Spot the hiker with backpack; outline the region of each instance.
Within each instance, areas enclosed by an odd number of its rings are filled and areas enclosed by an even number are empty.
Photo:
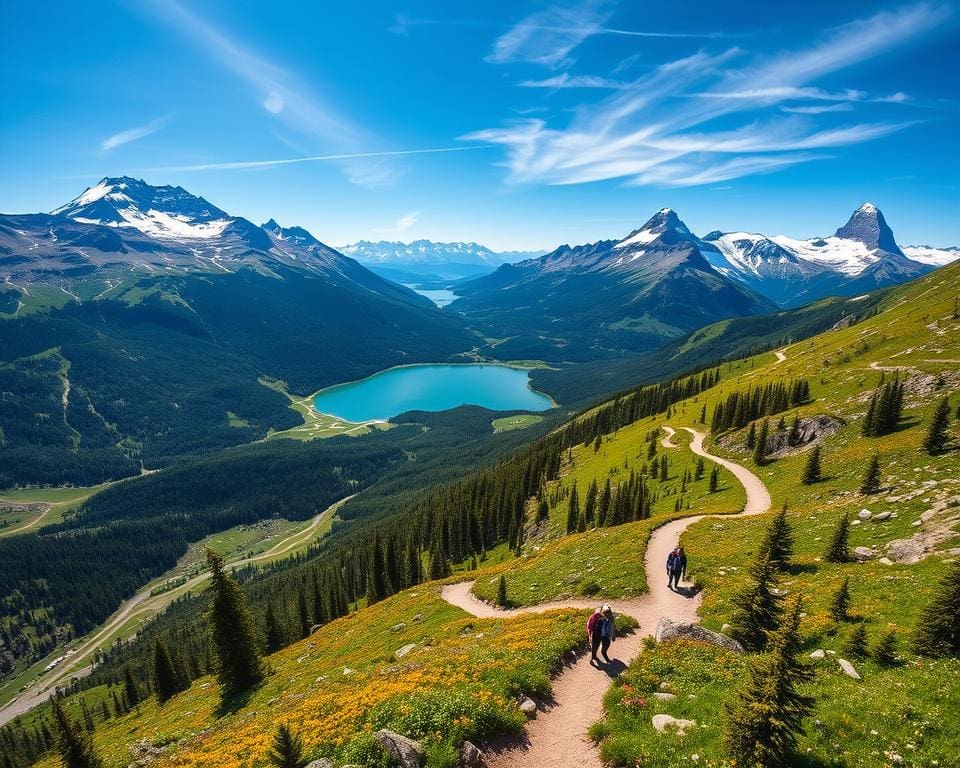
[[[597,656],[599,650],[602,654],[605,662],[610,663],[608,652],[610,645],[615,638],[615,626],[613,613],[611,607],[605,604],[593,613],[587,623],[587,631],[591,647],[591,664],[599,665],[599,660]]]
[[[674,591],[679,587],[680,581],[684,578],[687,565],[687,561],[685,553],[682,547],[678,546],[669,555],[666,563],[666,567],[668,578],[668,588]]]

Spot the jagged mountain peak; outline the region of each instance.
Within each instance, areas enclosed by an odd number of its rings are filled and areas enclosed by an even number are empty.
[[[142,180],[126,176],[104,178],[70,202],[52,211],[52,215],[65,217],[80,223],[133,228],[153,237],[164,238],[208,239],[220,236],[235,219],[203,198],[192,194],[178,186],[153,186]]]
[[[648,245],[656,241],[668,246],[684,242],[692,242],[696,240],[689,229],[672,208],[663,208],[658,211],[639,228],[617,243],[614,247],[618,249],[637,246]]]
[[[858,241],[871,248],[902,255],[902,252],[896,242],[892,231],[879,208],[872,203],[866,202],[853,213],[847,223],[836,231],[835,236],[839,238]]]
[[[268,232],[281,241],[288,242],[304,247],[322,245],[320,241],[304,228],[299,226],[283,227],[278,224],[274,218],[261,225],[261,229]]]

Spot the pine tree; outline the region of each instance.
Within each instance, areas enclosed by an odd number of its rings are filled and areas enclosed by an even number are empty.
[[[707,414],[706,405],[703,405],[700,414],[699,421],[702,425],[706,423],[706,416]]]
[[[822,481],[821,451],[821,447],[817,444],[810,452],[804,470],[801,482],[806,485],[813,484]]]
[[[751,422],[747,435],[746,440],[746,445],[747,449],[751,450],[755,449],[757,437],[756,430],[756,422]]]
[[[58,732],[57,746],[64,768],[101,768],[103,764],[95,750],[90,735],[67,717],[59,698],[54,698],[53,705],[53,713]]]
[[[265,634],[266,648],[268,652],[272,653],[284,647],[285,641],[283,634],[276,616],[272,601],[268,603],[265,619]]]
[[[824,558],[826,562],[835,563],[844,563],[850,561],[849,542],[849,534],[850,522],[848,513],[845,512],[840,519],[826,552]]]
[[[840,586],[832,597],[830,607],[830,615],[837,621],[846,621],[849,617],[849,610],[851,602],[849,587],[849,578],[845,577]]]
[[[580,513],[578,492],[576,482],[574,482],[570,492],[568,504],[568,510],[566,528],[567,533],[573,533],[576,529],[578,520]]]
[[[213,649],[216,653],[218,679],[225,694],[229,694],[247,689],[261,681],[264,675],[260,641],[240,586],[225,572],[223,559],[208,547],[206,554],[211,574],[213,600],[208,616]]]
[[[914,651],[921,655],[934,658],[951,656],[956,657],[960,656],[960,561],[955,561],[939,584],[934,598],[921,614],[914,636],[913,645]]]
[[[949,429],[950,409],[948,397],[944,396],[938,403],[923,444],[924,450],[931,455],[937,455],[942,453],[950,437]]]
[[[767,451],[767,442],[769,429],[767,420],[763,420],[760,431],[756,439],[753,456],[753,460],[756,465],[760,466],[764,464]]]
[[[876,415],[878,396],[875,390],[869,402],[868,408],[862,426],[861,431],[863,436],[873,436],[876,432]]]
[[[876,494],[880,489],[880,482],[881,476],[879,456],[875,453],[872,457],[860,486],[860,493],[865,495]]]
[[[890,630],[883,635],[874,647],[871,655],[876,662],[882,666],[893,666],[897,661],[896,653],[897,651],[897,639],[895,630]]]
[[[299,734],[295,733],[287,724],[284,723],[278,726],[273,738],[271,751],[268,756],[270,765],[276,768],[304,768],[308,762],[304,757],[304,750],[302,740]]]
[[[787,517],[787,507],[785,503],[782,508],[772,520],[766,531],[759,550],[760,556],[765,556],[777,570],[784,571],[788,568],[793,551],[794,538],[791,526]]]
[[[718,488],[718,470],[716,465],[713,465],[710,473],[709,482],[709,492],[713,493],[717,492]]]
[[[749,650],[762,650],[766,647],[769,633],[776,629],[780,621],[782,609],[780,596],[775,592],[777,584],[777,572],[765,553],[761,553],[751,566],[748,573],[749,581],[746,587],[730,600],[736,608],[730,620],[732,628],[730,635]]]
[[[812,670],[798,659],[801,642],[799,631],[801,603],[798,597],[781,625],[771,637],[769,653],[753,658],[750,664],[748,683],[734,702],[725,706],[726,721],[724,729],[724,743],[728,753],[743,768],[784,768],[791,763],[798,738],[803,732],[802,721],[813,709],[813,700],[799,692],[798,685],[812,678]]]
[[[661,455],[660,464],[660,477],[661,481],[665,481],[669,478],[668,467],[668,460],[666,454]]]
[[[863,622],[859,622],[852,631],[842,649],[844,654],[855,658],[864,658],[867,654],[867,638],[865,626]]]
[[[698,481],[702,479],[705,471],[705,465],[702,457],[698,457],[697,463],[695,468],[694,477],[695,480]]]
[[[124,668],[124,690],[123,695],[128,708],[134,708],[138,706],[140,702],[140,693],[129,666]]]
[[[175,662],[165,642],[157,638],[154,643],[153,683],[158,702],[162,704],[174,695],[187,689],[188,685],[183,672]]]
[[[501,574],[498,582],[497,605],[503,608],[508,607],[509,603],[507,591],[507,584],[504,575]]]
[[[549,517],[549,503],[544,499],[538,503],[535,521],[539,523],[545,520]]]
[[[310,619],[305,591],[301,587],[298,597],[298,617],[300,633],[301,638],[310,637],[312,625]]]

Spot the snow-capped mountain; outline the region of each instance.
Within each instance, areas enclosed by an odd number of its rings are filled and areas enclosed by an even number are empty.
[[[850,295],[910,280],[929,270],[939,256],[913,259],[899,247],[881,211],[871,203],[865,203],[853,213],[847,223],[830,236],[803,240],[782,235],[772,236],[742,232],[713,232],[704,237],[704,255],[717,270],[750,286],[784,306],[795,306],[830,295]]]
[[[79,279],[109,287],[111,291],[128,277],[206,273],[225,274],[247,269],[275,278],[295,272],[317,277],[351,292],[370,293],[421,306],[427,302],[408,289],[383,279],[326,245],[302,227],[281,227],[273,218],[261,227],[244,218],[230,215],[208,201],[179,187],[155,186],[126,176],[104,179],[49,214],[0,215],[0,280],[16,286],[48,281],[60,286]]]
[[[493,329],[496,336],[508,338],[500,347],[521,358],[536,348],[542,359],[562,361],[648,350],[716,320],[772,312],[777,306],[744,284],[715,270],[703,255],[708,246],[695,236],[671,209],[662,209],[626,238],[576,246],[565,245],[541,257],[503,266],[489,275],[457,285],[458,299],[447,308]]]

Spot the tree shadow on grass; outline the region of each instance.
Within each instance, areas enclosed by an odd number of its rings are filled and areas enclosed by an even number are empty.
[[[805,574],[817,573],[817,566],[812,563],[791,563],[785,569],[786,573],[792,576],[797,576]]]
[[[235,713],[247,705],[258,687],[253,687],[243,691],[231,693],[221,692],[221,698],[215,713],[215,718],[220,718]]]

